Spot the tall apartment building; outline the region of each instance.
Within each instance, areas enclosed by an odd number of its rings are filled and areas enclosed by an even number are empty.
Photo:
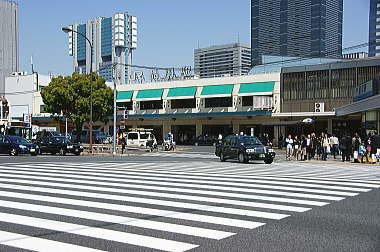
[[[310,58],[311,57],[341,57],[342,53],[342,34],[343,12],[343,0],[251,0],[251,37],[252,59],[252,65],[262,64],[262,55],[279,56],[290,56]]]
[[[216,46],[204,48],[194,50],[194,62],[195,74],[201,78],[205,78],[227,76],[242,75],[246,74],[250,71],[251,67],[251,49],[249,46],[238,43]]]
[[[19,35],[18,6],[16,2],[5,0],[0,0],[0,96],[3,96],[5,91],[5,78],[13,72],[17,72],[19,68]]]
[[[370,3],[369,25],[369,55],[370,57],[375,56],[379,56],[380,54],[380,0],[371,0]]]
[[[70,28],[86,36],[93,43],[93,52],[91,56],[91,47],[85,38],[74,32],[69,34],[69,55],[73,57],[74,72],[81,73],[90,73],[90,64],[92,56],[92,69],[108,81],[113,81],[113,64],[118,63],[127,65],[130,61],[132,50],[137,48],[137,17],[128,15],[125,11],[125,13],[117,13],[110,17],[101,17],[89,20],[86,23],[71,25]],[[128,66],[120,66],[117,68],[122,70],[118,75],[121,83],[126,83],[128,79]],[[122,48],[121,55],[117,55],[116,48]]]

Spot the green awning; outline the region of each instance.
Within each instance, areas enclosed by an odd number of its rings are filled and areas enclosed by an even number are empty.
[[[194,98],[196,93],[197,89],[196,87],[185,87],[183,88],[170,88],[168,93],[167,98],[168,100],[179,99],[190,99]]]
[[[142,90],[138,91],[137,97],[135,98],[140,101],[157,100],[161,100],[163,93],[163,89],[153,89],[149,90]]]
[[[245,83],[240,85],[239,93],[239,97],[240,96],[259,95],[268,94],[268,95],[273,93],[273,89],[275,84],[275,82],[263,82],[261,83]]]
[[[201,93],[202,98],[203,97],[228,97],[232,95],[232,93],[234,86],[233,84],[228,84],[226,85],[222,85],[204,86]]]
[[[133,95],[133,91],[119,91],[117,94],[117,98],[115,99],[119,100],[130,101],[132,99]]]

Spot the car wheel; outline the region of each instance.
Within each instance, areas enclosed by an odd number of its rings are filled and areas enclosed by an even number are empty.
[[[37,156],[39,154],[36,152],[32,153],[31,152],[31,156]]]
[[[265,164],[272,164],[273,163],[273,159],[271,158],[267,159],[264,160]]]
[[[221,151],[220,156],[220,160],[221,162],[225,162],[226,160],[226,158],[225,158],[223,153]]]
[[[59,154],[62,156],[66,155],[66,153],[64,149],[62,147],[59,151]]]
[[[240,153],[238,157],[238,161],[241,163],[248,163],[248,159],[245,157],[243,153]]]
[[[17,156],[18,154],[17,149],[16,148],[12,148],[10,152],[10,156]]]
[[[51,155],[56,155],[56,152],[51,152]]]

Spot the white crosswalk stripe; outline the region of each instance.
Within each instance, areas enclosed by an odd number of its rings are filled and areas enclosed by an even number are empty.
[[[162,163],[158,162],[141,163],[137,162],[121,163],[114,162],[100,163],[31,163],[6,164],[0,165],[0,245],[39,251],[108,251],[110,246],[124,248],[119,250],[137,250],[143,248],[164,251],[186,251],[201,246],[209,240],[217,241],[234,235],[242,230],[254,229],[269,223],[283,219],[295,214],[308,211],[315,207],[321,207],[380,187],[379,170],[364,168],[326,166],[277,164],[271,166],[245,165],[234,163],[221,163],[212,161]],[[62,234],[52,240],[51,235],[41,235],[35,237],[25,230],[32,229],[43,232]],[[90,246],[93,239],[104,241],[108,245]]]

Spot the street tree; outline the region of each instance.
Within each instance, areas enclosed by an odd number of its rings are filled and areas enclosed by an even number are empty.
[[[93,121],[104,120],[106,116],[111,114],[113,110],[113,90],[105,84],[105,79],[99,76],[95,73],[91,74],[81,74],[73,73],[72,76],[68,76],[64,77],[60,76],[52,79],[48,86],[41,91],[41,95],[44,103],[46,112],[51,113],[55,118],[63,115],[74,122],[77,132],[80,133],[84,123],[90,121],[90,99],[91,93],[90,78],[92,78],[93,92]],[[80,134],[77,134],[77,140],[80,141]]]

